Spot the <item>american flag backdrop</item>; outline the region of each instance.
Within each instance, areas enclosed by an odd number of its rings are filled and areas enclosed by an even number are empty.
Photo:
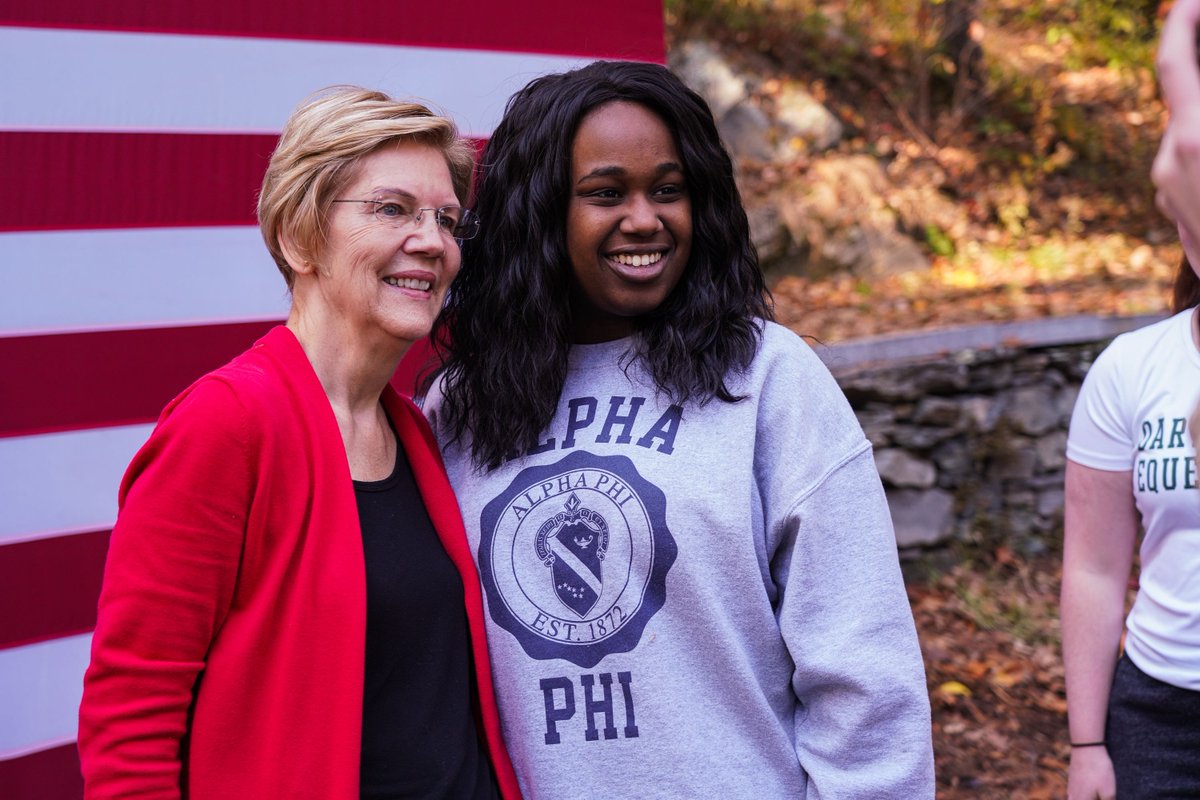
[[[455,118],[464,134],[485,138],[498,120],[509,95],[533,77],[603,57],[663,61],[662,0],[607,0],[603,2],[460,0],[455,3],[365,0],[336,5],[315,0],[243,0],[240,4],[168,0],[0,0],[0,796],[7,800],[77,798],[82,792],[74,743],[81,685],[120,476],[166,402],[201,374],[225,362],[286,315],[289,298],[254,224],[255,194],[280,127],[296,103],[318,87],[348,82],[429,101]]]

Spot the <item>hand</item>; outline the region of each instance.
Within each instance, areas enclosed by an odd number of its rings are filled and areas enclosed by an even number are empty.
[[[1114,770],[1105,746],[1072,749],[1068,777],[1068,800],[1114,800],[1116,794]]]
[[[1200,0],[1176,0],[1165,22],[1157,58],[1158,71],[1164,99],[1171,112],[1171,118],[1152,168],[1151,176],[1158,189],[1156,200],[1160,209],[1178,224],[1185,249],[1194,265],[1200,258],[1200,68],[1197,51],[1197,30],[1200,25]]]

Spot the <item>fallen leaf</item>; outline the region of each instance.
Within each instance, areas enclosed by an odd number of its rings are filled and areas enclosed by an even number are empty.
[[[939,686],[937,691],[942,694],[948,697],[972,697],[972,692],[969,687],[958,681],[946,681]]]

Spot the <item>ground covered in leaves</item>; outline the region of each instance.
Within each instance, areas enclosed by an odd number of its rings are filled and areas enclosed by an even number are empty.
[[[935,259],[931,270],[864,279],[841,274],[821,279],[787,275],[773,282],[773,293],[778,321],[802,334],[830,343],[858,337],[959,325],[1088,314],[1125,316],[1167,311],[1180,250],[1177,244],[1149,245],[1116,234],[1087,240],[1050,239],[1037,249],[998,256],[983,252],[967,265],[962,259]]]
[[[1065,689],[1057,614],[1061,570],[1060,557],[1052,551],[1029,560],[1001,546],[969,555],[942,572],[926,564],[909,565],[908,589],[925,661],[933,718],[933,734],[939,797],[945,800],[1001,798],[1056,798],[1065,796],[1068,756]]]

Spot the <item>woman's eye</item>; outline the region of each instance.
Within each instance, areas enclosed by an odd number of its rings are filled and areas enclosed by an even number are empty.
[[[683,187],[675,184],[663,186],[655,190],[655,195],[661,198],[668,199],[673,199],[683,195],[684,191]]]
[[[587,194],[588,197],[601,200],[615,200],[620,199],[621,196],[618,190],[611,188],[605,188],[592,191]]]
[[[376,213],[381,217],[390,218],[396,218],[409,215],[407,209],[402,205],[392,202],[380,202],[377,207]]]

